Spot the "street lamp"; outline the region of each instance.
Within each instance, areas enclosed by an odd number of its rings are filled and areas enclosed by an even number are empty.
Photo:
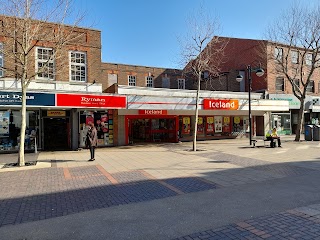
[[[252,145],[252,123],[251,106],[251,90],[252,79],[251,77],[252,69],[250,65],[247,66],[247,70],[248,88],[248,93],[249,111],[249,137],[250,145]],[[264,71],[260,66],[258,69],[254,70],[254,71],[258,77],[260,77],[264,75]],[[240,82],[243,80],[243,76],[239,74],[236,78],[237,81]]]

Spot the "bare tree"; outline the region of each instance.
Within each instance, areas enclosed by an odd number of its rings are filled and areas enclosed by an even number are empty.
[[[75,16],[75,20],[73,24],[64,25],[72,15],[70,11],[71,6],[69,0],[59,0],[55,1],[39,0],[0,0],[1,9],[0,12],[0,34],[5,40],[1,53],[6,59],[5,64],[2,68],[5,78],[13,78],[21,88],[21,118],[20,141],[18,163],[20,167],[25,165],[24,153],[26,124],[26,101],[27,91],[30,84],[38,75],[56,77],[59,71],[63,71],[63,66],[67,66],[66,62],[68,58],[65,54],[64,48],[71,43],[75,43],[80,36],[73,30],[77,25],[83,16]],[[35,65],[35,50],[36,46],[45,46],[49,48],[43,57],[41,64]]]
[[[219,37],[217,36],[220,29],[220,25],[217,18],[212,18],[204,13],[203,7],[201,7],[200,11],[192,17],[190,17],[189,24],[189,31],[183,43],[180,40],[182,61],[185,67],[184,70],[184,74],[191,79],[195,79],[197,92],[196,95],[196,104],[193,134],[193,151],[197,150],[196,144],[197,140],[197,129],[199,106],[199,100],[200,88],[202,79],[212,77],[217,77],[220,72],[220,66],[222,62],[224,54],[224,49],[227,44],[227,41],[221,41]]]
[[[293,94],[300,100],[300,107],[298,117],[298,122],[295,141],[300,141],[300,136],[302,128],[305,106],[304,102],[307,95],[308,89],[315,82],[311,81],[314,77],[320,66],[319,62],[320,40],[320,7],[318,6],[311,9],[295,4],[282,14],[282,16],[273,24],[269,27],[268,34],[269,43],[273,48],[269,52],[269,62],[275,71],[275,74],[280,75],[290,84]]]

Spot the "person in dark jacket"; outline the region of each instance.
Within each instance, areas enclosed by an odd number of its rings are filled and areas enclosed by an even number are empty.
[[[90,157],[89,161],[94,161],[95,159],[95,149],[97,145],[97,131],[94,125],[95,124],[91,122],[87,125],[89,125],[89,129],[87,133],[86,145],[89,147],[90,151],[91,159]]]

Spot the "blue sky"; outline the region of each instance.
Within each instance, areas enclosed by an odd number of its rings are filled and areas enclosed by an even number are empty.
[[[102,61],[107,62],[159,67],[174,68],[180,68],[179,64],[180,50],[178,37],[185,35],[188,29],[187,22],[188,17],[202,4],[207,14],[218,18],[221,26],[220,35],[232,37],[257,39],[264,38],[267,26],[296,0],[89,0],[74,0],[77,9],[86,12],[85,26],[89,26],[102,31]],[[319,4],[320,0],[304,0],[300,2],[311,7],[315,4]]]

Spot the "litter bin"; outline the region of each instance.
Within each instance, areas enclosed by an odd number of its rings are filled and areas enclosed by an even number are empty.
[[[313,139],[313,125],[305,125],[305,140],[308,141],[312,141]]]
[[[320,125],[314,125],[313,128],[313,140],[316,141],[320,141]]]

